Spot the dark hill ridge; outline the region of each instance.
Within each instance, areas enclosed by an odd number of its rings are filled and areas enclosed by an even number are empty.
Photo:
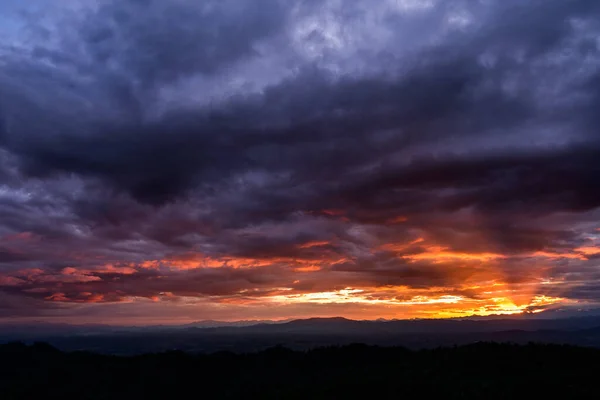
[[[41,342],[30,346],[17,343],[0,346],[0,398],[7,400],[46,398],[75,399],[123,399],[188,398],[190,394],[198,398],[221,399],[337,399],[396,398],[493,399],[596,398],[600,388],[595,365],[600,364],[600,350],[568,346],[528,344],[524,346],[507,344],[481,343],[458,347],[416,351],[400,347],[374,347],[363,345],[321,348],[299,353],[279,346],[255,353],[237,355],[227,352],[200,355],[172,352],[126,357],[115,357],[83,352],[65,353]]]
[[[283,323],[273,324],[259,324],[241,327],[191,328],[213,333],[333,333],[339,334],[352,333],[362,333],[366,334],[389,333],[399,334],[408,333],[466,333],[493,332],[513,330],[535,331],[542,330],[553,330],[570,331],[593,328],[600,326],[600,317],[586,317],[559,319],[525,319],[507,318],[486,320],[464,319],[431,319],[409,320],[372,321],[364,320],[354,320],[338,317],[333,318],[315,318],[295,320]]]
[[[180,350],[197,353],[208,353],[222,350],[236,352],[258,351],[276,345],[283,345],[292,349],[303,350],[321,346],[361,343],[385,346],[403,346],[416,349],[467,344],[482,341],[508,341],[518,343],[534,342],[567,344],[600,347],[600,317],[580,317],[576,318],[554,319],[502,318],[479,320],[469,319],[429,320],[356,321],[343,318],[315,318],[275,323],[261,323],[253,325],[209,327],[185,326],[172,327],[120,328],[101,326],[50,326],[42,325],[37,329],[18,330],[14,325],[0,333],[0,343],[18,340],[29,342],[45,341],[62,350],[89,350],[101,353],[127,355],[173,350]]]
[[[445,333],[490,332],[513,330],[573,330],[590,329],[600,326],[600,315],[563,318],[530,318],[526,316],[442,319],[384,320],[353,320],[340,317],[299,319],[287,321],[250,320],[228,322],[207,320],[181,325],[125,326],[115,326],[99,324],[71,325],[63,323],[33,322],[22,323],[14,322],[0,322],[0,340],[27,338],[35,338],[40,336],[57,335],[101,334],[135,332],[166,332],[193,331],[229,333],[239,332],[254,333],[278,333],[282,332],[335,333]]]

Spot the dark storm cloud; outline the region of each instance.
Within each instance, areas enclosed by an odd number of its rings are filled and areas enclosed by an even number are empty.
[[[341,11],[330,2],[236,1],[106,1],[73,9],[30,48],[22,43],[9,43],[0,55],[0,278],[11,295],[58,301],[120,301],[130,296],[151,297],[168,292],[178,296],[247,296],[273,295],[280,288],[323,291],[361,285],[421,288],[458,285],[482,274],[486,263],[415,261],[409,257],[438,252],[497,253],[507,258],[487,265],[515,286],[541,274],[533,253],[573,255],[569,267],[594,281],[594,255],[573,252],[594,234],[600,195],[600,140],[597,135],[599,95],[598,1],[546,1],[436,2],[431,8],[396,10],[391,2],[351,1]],[[594,299],[592,286],[570,290],[572,298]],[[558,258],[549,261],[557,278],[571,279]],[[392,250],[385,245],[416,243]],[[28,28],[42,29],[34,18]]]
[[[452,212],[468,207],[475,207],[485,212],[511,212],[545,213],[556,210],[567,211],[586,211],[597,207],[600,200],[600,192],[594,182],[600,174],[600,166],[597,161],[600,154],[600,144],[591,140],[585,146],[581,145],[557,149],[539,149],[522,152],[514,150],[497,154],[474,155],[466,159],[462,157],[432,158],[396,168],[384,167],[362,177],[362,181],[350,183],[350,188],[343,190],[341,197],[351,203],[358,202],[359,208],[379,208],[392,207],[402,203],[402,195],[416,196],[417,204],[405,204],[405,209],[399,208],[398,212],[412,212],[424,207],[430,210]],[[444,189],[453,189],[446,195],[442,194]],[[431,196],[434,191],[439,191],[439,196]]]
[[[540,18],[535,8],[525,7],[521,12],[534,20],[527,21],[538,29],[527,30],[515,45],[504,35],[513,28],[524,29],[521,17],[502,22],[502,31],[489,30],[482,43],[470,43],[476,31],[464,33],[446,46],[435,47],[416,57],[398,60],[382,75],[333,78],[315,68],[267,88],[263,94],[234,98],[217,107],[171,111],[156,117],[139,119],[133,114],[124,122],[82,120],[72,133],[64,132],[23,140],[14,136],[29,135],[19,130],[14,116],[8,115],[8,148],[22,156],[29,173],[37,175],[54,171],[71,172],[98,177],[144,201],[163,202],[182,194],[196,184],[219,181],[238,171],[250,168],[292,171],[301,178],[327,168],[335,179],[347,169],[374,162],[415,144],[445,137],[480,135],[490,130],[502,131],[536,116],[531,91],[523,88],[509,94],[504,87],[509,76],[525,80],[531,75],[530,65],[514,59],[514,52],[525,51],[530,64],[549,54],[569,33],[566,13],[558,24],[556,12]],[[116,69],[133,86],[138,79],[155,87],[183,77],[216,73],[223,65],[245,57],[260,56],[249,50],[260,40],[279,31],[286,14],[276,2],[259,9],[244,4],[241,10],[228,4],[193,6],[186,1],[169,7],[149,2],[144,18],[136,17],[139,2],[109,3],[85,18],[84,32],[79,40],[96,69],[94,77],[110,89]],[[50,72],[37,70],[31,80],[58,85],[66,92],[72,78],[48,76]],[[489,48],[497,60],[491,67],[479,60]],[[139,107],[147,108],[149,99],[138,99]],[[535,92],[543,82],[534,81],[529,83]],[[226,54],[209,51],[208,42]],[[573,18],[586,8],[572,8]],[[116,100],[110,90],[105,101]],[[208,20],[209,25],[187,21]],[[399,130],[394,134],[385,134],[385,130]],[[500,21],[488,21],[498,27]],[[87,35],[86,30],[100,32]],[[253,11],[244,13],[244,6]]]
[[[254,46],[259,39],[278,34],[285,24],[286,11],[280,1],[268,0],[261,3],[260,7],[249,1],[205,1],[201,2],[179,1],[168,4],[154,0],[142,1],[134,0],[104,2],[93,12],[83,18],[81,35],[87,52],[92,62],[105,65],[115,62],[115,67],[134,78],[134,82],[144,87],[152,87],[197,73],[212,74],[257,52]]]

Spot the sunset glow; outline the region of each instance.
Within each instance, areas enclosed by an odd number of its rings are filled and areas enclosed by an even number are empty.
[[[362,0],[348,1],[253,1],[12,1],[0,5],[0,319],[128,324],[176,323],[199,320],[281,319],[336,316],[364,319],[393,318],[440,318],[523,314],[525,318],[600,308],[600,145],[598,138],[600,31],[592,2],[552,2],[552,6],[512,0],[471,2]]]

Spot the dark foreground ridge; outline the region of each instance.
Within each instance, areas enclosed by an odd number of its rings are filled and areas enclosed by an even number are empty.
[[[19,343],[0,345],[0,398],[5,400],[47,398],[78,399],[125,399],[170,398],[219,399],[312,399],[385,398],[404,399],[408,398],[493,399],[596,398],[600,390],[597,367],[600,363],[600,350],[562,345],[476,343],[465,346],[414,351],[399,347],[373,347],[362,345],[321,348],[303,352],[278,347],[251,354],[216,353],[209,355],[193,355],[181,352],[170,352],[129,357],[109,356],[83,352],[65,353],[41,342],[30,346]]]

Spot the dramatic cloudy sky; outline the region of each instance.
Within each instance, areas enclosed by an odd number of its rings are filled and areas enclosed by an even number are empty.
[[[2,0],[0,10],[0,320],[24,319],[122,324],[173,323],[204,319],[222,320],[332,316],[367,318],[449,317],[598,307],[600,292],[600,2],[595,0],[314,0]]]

